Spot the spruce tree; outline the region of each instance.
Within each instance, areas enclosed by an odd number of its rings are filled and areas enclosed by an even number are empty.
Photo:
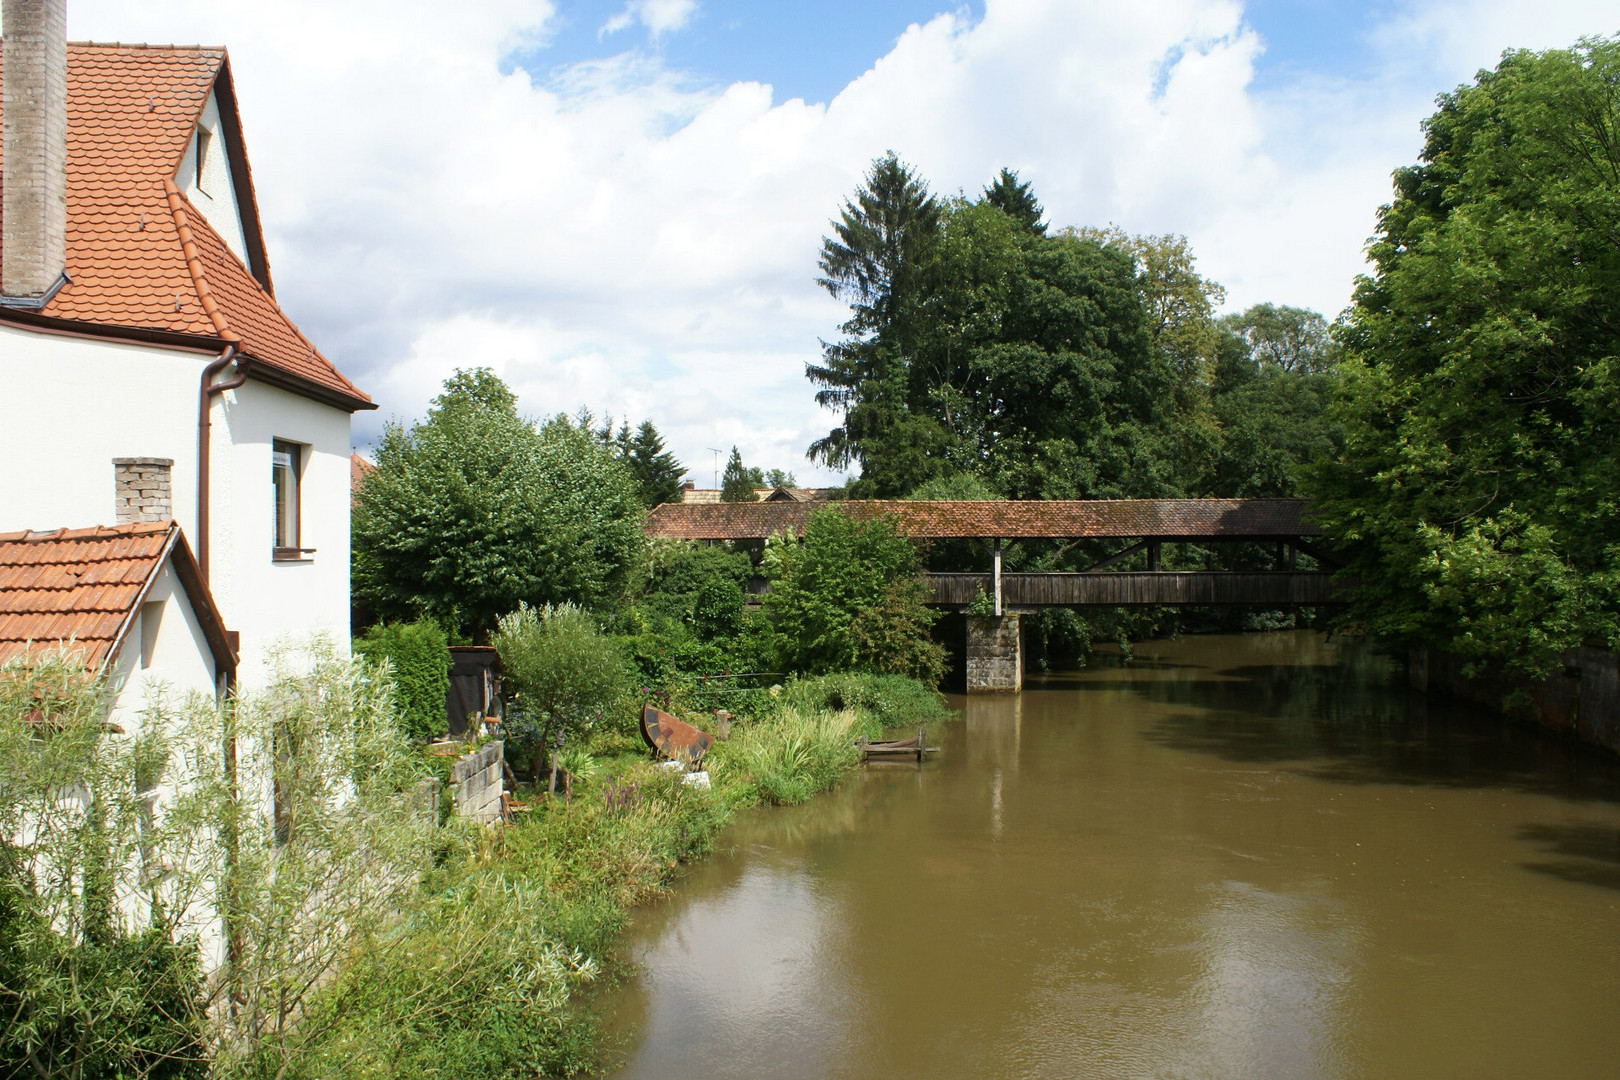
[[[1046,224],[1042,219],[1044,210],[1033,194],[1030,183],[1019,181],[1017,173],[1004,167],[994,182],[984,189],[983,200],[1000,209],[1030,233],[1040,236],[1046,235]]]
[[[720,498],[722,502],[745,502],[758,500],[755,478],[751,471],[744,466],[738,449],[734,444],[723,475]]]
[[[649,509],[662,503],[679,502],[681,486],[686,470],[673,454],[667,451],[661,436],[651,421],[643,421],[632,436],[626,432],[622,441],[623,457],[636,479],[643,504]]]
[[[837,469],[864,461],[867,444],[905,420],[908,365],[927,329],[925,307],[932,294],[927,278],[940,232],[942,208],[916,173],[892,152],[875,161],[853,200],[847,200],[834,226],[835,238],[824,238],[817,283],[852,307],[851,318],[840,327],[845,339],[824,345],[824,363],[806,366],[806,376],[818,386],[817,403],[843,413],[843,422],[809,448],[811,457]]]

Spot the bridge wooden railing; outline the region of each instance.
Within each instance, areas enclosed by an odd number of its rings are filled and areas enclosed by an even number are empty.
[[[1005,608],[1076,606],[1113,606],[1238,605],[1283,606],[1336,603],[1335,586],[1330,573],[1298,571],[1221,572],[1217,571],[1167,572],[1005,573],[1001,575],[1002,603]],[[981,590],[993,597],[994,575],[989,573],[933,573],[926,575],[932,591],[931,603],[942,606],[968,606]]]

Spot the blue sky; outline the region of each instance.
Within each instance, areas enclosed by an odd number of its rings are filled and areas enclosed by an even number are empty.
[[[983,15],[983,2],[954,5],[936,0],[819,0],[809,3],[749,0],[700,0],[681,29],[657,34],[638,22],[611,33],[602,30],[627,8],[623,0],[560,0],[542,45],[518,51],[507,59],[542,77],[577,63],[600,60],[630,52],[645,53],[702,84],[719,85],[748,80],[772,84],[778,102],[798,97],[810,102],[827,103],[892,47],[908,26],[951,11],[974,21]],[[1255,65],[1256,88],[1279,87],[1301,76],[1354,80],[1376,61],[1371,34],[1403,6],[1388,0],[1252,0],[1244,5],[1244,21],[1262,37],[1266,49]]]
[[[972,18],[982,13],[982,4],[948,5],[935,0],[897,0],[796,3],[779,0],[701,0],[683,29],[658,35],[640,23],[608,34],[601,29],[627,8],[623,0],[561,0],[545,46],[516,54],[512,59],[539,74],[572,64],[639,50],[655,54],[667,65],[705,83],[723,85],[744,80],[771,83],[778,101],[798,97],[810,102],[827,102],[889,50],[910,23],[925,22],[943,11],[964,11]]]

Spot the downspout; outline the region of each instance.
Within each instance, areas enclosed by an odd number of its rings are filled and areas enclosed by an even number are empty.
[[[247,380],[244,373],[217,384],[213,380],[238,357],[238,345],[233,342],[227,344],[218,357],[205,366],[200,378],[198,403],[197,544],[198,565],[204,587],[209,590],[209,529],[211,422],[211,405],[215,395],[240,386]],[[226,940],[227,1008],[234,1017],[243,999],[240,982],[240,962],[243,949],[241,928],[233,911],[238,884],[236,876],[240,871],[238,821],[234,813],[225,824],[224,835],[227,870],[224,886],[223,925]],[[238,747],[233,673],[227,676],[226,694],[222,704],[225,726],[222,749],[230,802],[235,807],[240,808],[237,770]]]
[[[239,347],[234,342],[227,345],[218,357],[204,368],[200,381],[198,410],[197,555],[199,567],[205,586],[209,584],[210,541],[209,536],[211,413],[212,398],[219,393],[239,387],[246,381],[246,374],[240,374],[226,382],[214,383],[213,379],[236,359]]]

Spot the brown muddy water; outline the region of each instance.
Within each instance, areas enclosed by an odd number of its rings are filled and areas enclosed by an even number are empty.
[[[617,1078],[881,1078],[1591,1078],[1620,1076],[1620,774],[1612,763],[1464,708],[1406,693],[1392,668],[1358,645],[1304,632],[1186,639],[1137,646],[1134,662],[1037,680],[1020,697],[952,699],[962,716],[939,729],[937,762],[871,767],[838,792],[799,809],[750,811],[726,836],[730,851],[695,869],[666,901],[640,912],[628,946],[640,973],[607,1001],[625,1047]]]

